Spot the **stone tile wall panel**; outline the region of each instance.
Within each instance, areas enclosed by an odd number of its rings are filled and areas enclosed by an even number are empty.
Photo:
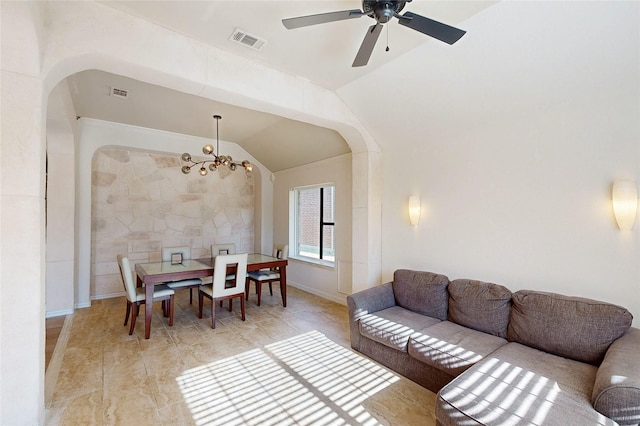
[[[234,242],[238,251],[253,252],[255,238],[254,231],[254,210],[255,200],[253,176],[242,169],[232,172],[224,167],[202,178],[196,171],[186,176],[180,172],[181,164],[178,155],[110,148],[97,151],[92,162],[92,297],[104,297],[122,292],[123,288],[115,260],[118,254],[127,255],[133,263],[161,260],[161,247],[190,245],[193,257],[205,257],[210,255],[210,245],[214,243]]]

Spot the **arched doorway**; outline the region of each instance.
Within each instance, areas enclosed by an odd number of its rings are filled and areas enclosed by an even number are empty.
[[[2,420],[7,423],[27,424],[44,423],[44,332],[46,251],[44,190],[47,105],[50,92],[69,75],[88,69],[96,69],[127,76],[181,91],[334,129],[340,133],[349,144],[353,153],[353,180],[352,215],[354,235],[359,235],[353,241],[353,291],[378,284],[380,272],[380,177],[381,152],[376,143],[335,94],[292,76],[269,70],[269,78],[265,78],[263,67],[250,67],[245,60],[135,18],[114,19],[114,12],[96,3],[65,3],[9,2],[2,5],[3,23],[12,23],[7,29],[15,36],[3,41],[3,97],[2,122],[3,148],[12,146],[11,150],[3,150],[2,214],[3,218],[3,241],[13,241],[11,249],[2,251],[2,311],[3,337],[2,394]],[[81,221],[76,210],[74,230],[75,254],[83,253],[90,245],[90,225]],[[86,263],[74,258],[76,289],[90,276]],[[156,50],[130,40],[158,40],[172,40]],[[19,359],[24,368],[9,368],[4,360]],[[14,300],[32,300],[31,304],[16,304]]]

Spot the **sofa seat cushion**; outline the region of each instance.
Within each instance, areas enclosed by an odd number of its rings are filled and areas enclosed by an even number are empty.
[[[408,345],[408,351],[411,356],[421,361],[455,376],[461,373],[494,351],[507,343],[505,339],[478,331],[447,321],[443,321],[427,328],[421,329],[410,337]]]
[[[561,356],[595,365],[599,365],[611,343],[622,336],[630,328],[633,317],[629,311],[622,307],[600,301],[551,293],[527,290],[521,290],[513,294],[511,318],[508,328],[508,340],[513,341]]]
[[[511,309],[512,292],[503,286],[496,284],[474,280],[460,279],[451,282],[448,287],[449,295],[449,303],[448,320],[467,327],[503,338],[507,338],[507,331]]]
[[[386,309],[362,316],[360,319],[359,330],[361,335],[397,350],[407,352],[407,348],[409,337],[416,331],[440,322],[438,319],[416,313],[398,306],[394,306]]]
[[[399,269],[394,272],[394,276],[392,284],[395,298],[397,305],[418,313],[442,320],[447,320],[448,302],[448,289],[449,280],[445,275],[428,272]]]
[[[590,399],[597,368],[589,364],[564,358],[516,343],[508,343],[473,366],[457,377],[439,391],[436,402],[436,418],[443,426],[464,424],[469,425],[502,425],[506,424],[549,425],[615,425],[615,422],[599,413],[591,406]]]

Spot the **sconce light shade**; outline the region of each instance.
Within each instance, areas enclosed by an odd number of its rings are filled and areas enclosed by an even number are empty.
[[[635,182],[626,180],[623,180],[614,182],[612,190],[612,201],[614,213],[618,226],[622,230],[631,230],[635,221],[637,212],[638,196]]]
[[[420,196],[409,196],[409,219],[412,226],[417,226],[420,216],[421,210]]]

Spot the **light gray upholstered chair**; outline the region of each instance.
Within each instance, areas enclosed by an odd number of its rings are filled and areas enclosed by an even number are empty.
[[[140,305],[146,303],[145,287],[136,287],[128,258],[118,254],[117,259],[126,295],[127,303],[124,325],[126,326],[129,319],[130,311],[132,314],[129,336],[133,334]],[[174,300],[175,291],[164,284],[159,284],[154,286],[153,299],[151,303],[158,301],[162,301],[164,315],[169,317],[169,325],[173,326]]]
[[[203,303],[203,297],[211,298],[211,327],[215,329],[215,321],[216,301],[220,301],[229,300],[229,311],[232,311],[232,302],[234,298],[239,298],[241,302],[241,316],[243,321],[245,321],[245,315],[244,284],[246,279],[247,259],[247,252],[242,254],[222,255],[215,256],[213,283],[199,286],[199,311],[198,316],[202,319]],[[227,269],[230,267],[235,269],[234,279],[227,281]]]
[[[188,279],[170,282],[166,283],[169,287],[175,290],[189,289],[190,295],[190,305],[193,301],[193,297],[192,290],[202,285],[202,280],[199,278],[194,278],[192,279]],[[191,259],[191,251],[189,246],[182,246],[180,247],[170,247],[162,248],[162,261],[171,261],[174,254],[180,254],[183,260]]]
[[[275,282],[280,282],[281,292],[282,295],[282,286],[283,284],[280,280],[280,273],[277,267],[270,269],[260,269],[262,270],[248,272],[245,287],[246,300],[248,300],[251,281],[255,282],[257,297],[257,305],[260,306],[261,301],[262,283],[268,283],[269,285],[270,295],[273,296],[272,283]],[[281,259],[287,259],[288,255],[288,245],[284,244],[274,244],[272,256]],[[284,303],[284,295],[283,297],[283,305]]]

